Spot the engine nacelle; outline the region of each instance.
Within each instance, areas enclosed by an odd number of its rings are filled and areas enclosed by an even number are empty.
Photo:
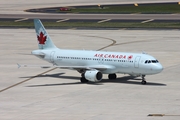
[[[92,82],[98,82],[102,80],[102,75],[103,77],[102,73],[96,70],[89,70],[85,72],[84,77],[88,80]]]

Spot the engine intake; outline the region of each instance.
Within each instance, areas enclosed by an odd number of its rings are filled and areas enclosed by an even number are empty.
[[[102,80],[102,75],[103,77],[102,73],[97,70],[89,70],[85,72],[84,77],[88,80],[92,82],[98,82]]]

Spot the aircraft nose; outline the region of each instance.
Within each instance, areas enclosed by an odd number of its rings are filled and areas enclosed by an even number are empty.
[[[156,65],[154,69],[157,73],[160,73],[163,69],[163,67],[160,63]]]

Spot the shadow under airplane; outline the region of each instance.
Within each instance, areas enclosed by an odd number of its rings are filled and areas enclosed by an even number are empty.
[[[68,85],[86,84],[91,85],[103,85],[103,83],[119,83],[126,84],[141,85],[141,79],[133,76],[126,76],[112,80],[106,79],[104,79],[100,82],[95,82],[81,83],[80,81],[80,77],[65,76],[61,76],[66,73],[58,73],[56,74],[49,74],[34,76],[21,77],[19,78],[24,78],[39,77],[48,77],[59,78],[66,79],[77,80],[78,82],[67,83],[51,84],[35,85],[31,85],[26,87],[34,87],[49,86],[53,86]],[[145,85],[150,86],[166,86],[166,84],[159,83],[147,82],[147,84]]]

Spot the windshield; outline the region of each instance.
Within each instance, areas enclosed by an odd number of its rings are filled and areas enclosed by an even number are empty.
[[[160,61],[156,60],[147,60],[146,59],[145,64],[154,63],[158,63]]]

